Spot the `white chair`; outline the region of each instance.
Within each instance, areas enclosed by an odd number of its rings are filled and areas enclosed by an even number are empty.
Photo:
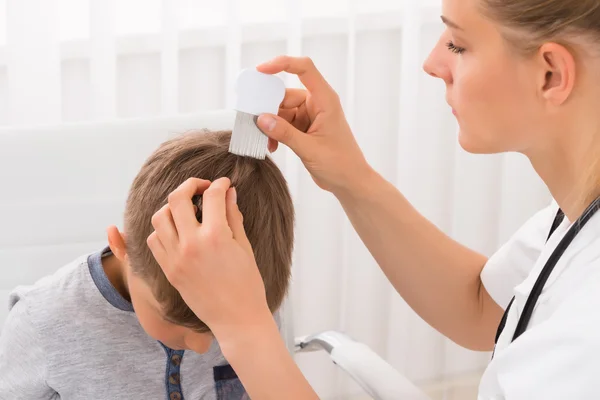
[[[145,159],[158,145],[169,137],[191,129],[232,129],[234,118],[233,112],[224,111],[165,118],[137,119],[97,123],[83,123],[7,129],[0,129],[0,182],[2,189],[0,202],[0,329],[6,316],[8,292],[17,285],[33,283],[37,279],[54,271],[80,254],[97,250],[106,243],[105,226],[121,222],[127,192],[130,184]],[[423,393],[366,346],[339,332],[325,332],[302,338],[295,338],[291,315],[291,303],[285,302],[283,314],[284,333],[290,352],[327,351],[334,363],[344,370],[375,400],[427,399]]]

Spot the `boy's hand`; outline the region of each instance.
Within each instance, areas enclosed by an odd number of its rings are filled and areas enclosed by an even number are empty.
[[[269,150],[276,150],[275,142],[280,142],[291,148],[300,158],[316,183],[323,189],[336,193],[342,191],[353,191],[356,185],[369,178],[370,169],[354,137],[343,111],[339,97],[308,57],[298,57],[280,56],[256,67],[258,71],[269,74],[275,74],[283,71],[297,75],[306,89],[288,88],[277,115],[266,114],[259,116],[257,123],[260,128],[270,139]]]
[[[177,289],[186,303],[199,318],[208,325],[217,338],[230,332],[242,332],[266,315],[272,318],[267,304],[264,285],[256,264],[253,251],[245,233],[242,216],[237,206],[235,189],[230,187],[230,179],[224,178],[211,182],[190,177],[169,196],[167,204],[152,217],[152,224],[155,229],[146,242],[170,283]],[[192,196],[203,193],[203,220],[200,224],[195,217]]]

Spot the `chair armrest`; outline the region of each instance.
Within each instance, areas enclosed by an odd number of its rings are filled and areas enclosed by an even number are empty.
[[[371,396],[377,400],[430,400],[424,393],[367,346],[362,343],[355,341],[345,334],[334,331],[329,331],[302,338],[296,339],[296,352],[306,352],[324,350],[330,354],[332,361],[347,373]]]

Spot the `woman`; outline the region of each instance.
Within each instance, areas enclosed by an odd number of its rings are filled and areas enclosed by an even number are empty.
[[[474,350],[496,350],[480,385],[480,399],[591,399],[600,393],[600,298],[600,216],[584,211],[599,193],[597,153],[600,148],[600,0],[443,0],[443,22],[448,26],[423,67],[429,75],[445,80],[448,100],[460,125],[459,142],[465,150],[474,153],[519,152],[527,156],[557,202],[533,216],[490,260],[447,237],[410,206],[406,199],[367,164],[345,119],[338,97],[309,59],[279,57],[257,68],[266,73],[285,71],[298,75],[307,90],[289,89],[278,116],[264,115],[259,120],[260,127],[272,140],[289,146],[301,159],[318,185],[336,195],[358,233],[398,292],[422,318],[456,343]],[[253,399],[312,399],[317,397],[288,354],[268,310],[261,283],[228,180],[212,182],[190,180],[171,195],[169,212],[157,217],[156,231],[149,239],[149,245],[168,276],[197,315],[211,327],[224,352]],[[205,223],[196,225],[189,198],[205,189]],[[179,246],[164,248],[162,237],[170,232],[178,235]],[[573,225],[580,233],[568,229],[583,214],[588,218]],[[551,256],[558,247],[563,257]],[[498,343],[494,338],[502,320]]]

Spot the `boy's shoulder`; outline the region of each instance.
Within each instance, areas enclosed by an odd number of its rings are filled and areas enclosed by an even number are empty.
[[[88,259],[91,253],[82,255],[74,259],[60,268],[52,274],[42,277],[32,284],[28,285],[20,285],[14,288],[10,293],[8,299],[8,304],[9,310],[13,309],[17,303],[23,303],[30,317],[35,320],[41,319],[52,318],[63,311],[65,307],[69,307],[78,303],[87,290],[89,293],[89,284],[91,281],[88,268]]]

